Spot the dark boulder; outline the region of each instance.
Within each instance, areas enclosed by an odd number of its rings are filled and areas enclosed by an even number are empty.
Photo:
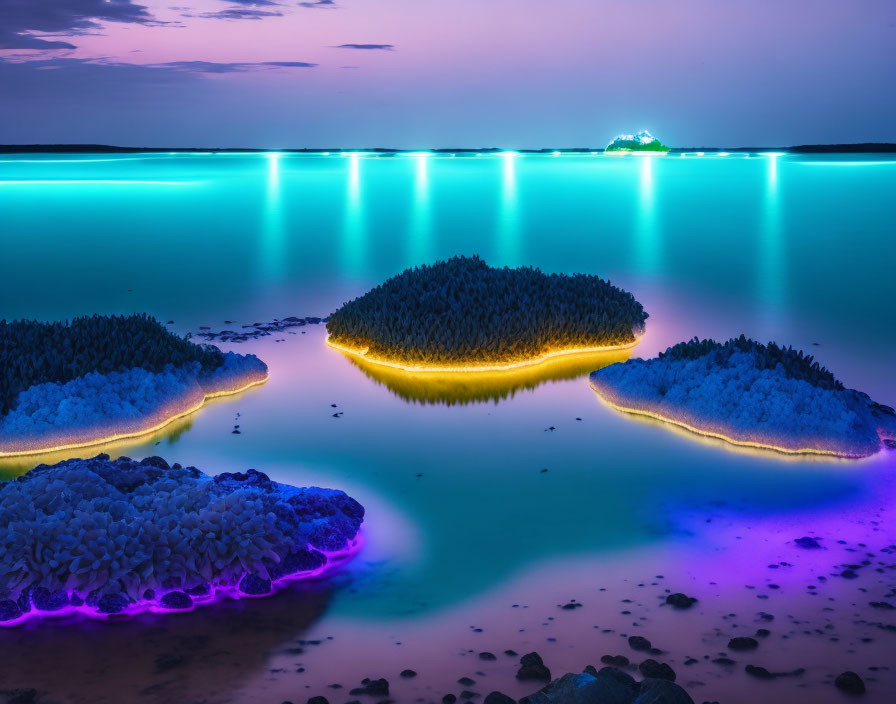
[[[353,696],[358,695],[385,696],[389,696],[389,684],[386,679],[382,678],[374,680],[368,679],[362,680],[362,687],[352,689],[349,693]]]
[[[324,697],[319,695],[310,698],[307,700],[307,704],[329,704],[328,700]]]
[[[417,672],[411,669],[405,669],[400,672],[400,677],[407,679],[413,678],[417,676]]]
[[[736,637],[729,640],[728,645],[728,649],[736,651],[743,651],[756,649],[759,644],[757,640],[751,637]]]
[[[647,651],[652,648],[652,644],[647,638],[640,636],[629,636],[628,641],[631,648],[636,651]]]
[[[639,664],[639,670],[642,676],[646,678],[651,678],[664,679],[675,682],[676,677],[675,671],[667,664],[659,662],[653,659],[648,659]]]
[[[517,679],[522,680],[531,680],[550,681],[551,677],[550,670],[545,666],[541,657],[535,651],[522,656],[520,660],[521,665],[516,675]]]
[[[666,596],[666,603],[678,609],[687,609],[697,602],[697,598],[690,597],[682,593],[674,593]]]
[[[520,700],[520,704],[630,704],[639,691],[638,685],[630,675],[614,668],[607,667],[602,669],[595,675],[586,673],[576,674],[568,674],[552,682],[541,690]]]
[[[815,538],[809,537],[800,537],[802,538],[795,539],[794,543],[798,546],[805,549],[818,549],[822,547]]]
[[[850,671],[846,671],[837,676],[834,682],[835,686],[842,691],[849,694],[860,695],[865,693],[865,685],[863,680],[857,673]]]
[[[646,679],[641,682],[638,695],[630,704],[694,704],[692,699],[683,688],[671,681],[664,679]]]
[[[516,704],[516,700],[507,695],[497,691],[493,691],[486,696],[484,700],[484,704]]]

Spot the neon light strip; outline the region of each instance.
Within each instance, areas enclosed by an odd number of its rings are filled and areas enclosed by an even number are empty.
[[[599,399],[609,407],[617,411],[648,417],[657,420],[677,426],[698,435],[718,439],[734,445],[796,455],[801,454],[813,454],[855,459],[864,456],[815,448],[805,448],[793,449],[762,442],[738,440],[720,433],[701,429],[682,421],[665,416],[649,410],[623,406],[615,403],[606,398],[601,392],[592,385],[594,391]]]
[[[61,180],[35,179],[33,180],[0,180],[0,185],[114,185],[118,184],[125,185],[164,185],[177,186],[192,185],[198,183],[197,181],[176,181],[154,180],[141,180],[89,179],[73,179]]]
[[[270,376],[266,374],[263,379],[253,381],[233,390],[224,390],[205,394],[202,401],[190,409],[176,414],[149,428],[115,434],[103,438],[49,447],[36,447],[25,450],[5,451],[0,451],[0,458],[9,457],[35,455],[86,447],[114,442],[125,439],[137,437],[157,432],[173,422],[194,413],[203,407],[209,399],[237,394],[255,386],[264,384]]]
[[[389,361],[366,356],[369,348],[359,349],[348,347],[332,342],[328,334],[326,342],[328,346],[346,354],[358,357],[369,363],[416,373],[443,373],[498,372],[540,365],[552,359],[566,355],[587,354],[627,350],[635,347],[640,341],[642,336],[637,336],[634,342],[615,346],[573,348],[555,351],[534,359],[501,365],[436,366],[432,367],[409,365]]]
[[[326,560],[324,564],[312,570],[285,575],[272,581],[270,592],[263,594],[247,594],[239,590],[239,584],[247,573],[240,575],[234,584],[210,584],[208,593],[204,595],[190,595],[192,603],[188,608],[182,609],[165,608],[159,603],[161,598],[152,600],[142,599],[129,605],[122,611],[109,614],[101,612],[95,607],[84,604],[74,606],[70,604],[55,610],[40,610],[32,605],[30,610],[23,613],[15,619],[0,622],[0,628],[16,626],[33,619],[47,618],[57,620],[69,616],[82,616],[95,620],[105,621],[118,620],[124,617],[131,617],[146,612],[171,614],[192,612],[199,606],[228,599],[263,598],[273,595],[293,582],[323,578],[351,559],[363,547],[363,534],[359,531],[341,550],[327,551],[308,544],[308,548],[323,554]],[[68,591],[68,599],[75,593],[75,591]],[[167,591],[181,591],[179,588]]]

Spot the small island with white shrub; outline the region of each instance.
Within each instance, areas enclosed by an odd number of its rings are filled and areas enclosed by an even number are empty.
[[[633,135],[629,134],[623,134],[616,137],[605,149],[605,153],[610,153],[623,154],[635,152],[640,152],[654,154],[665,154],[669,152],[670,148],[662,143],[647,130],[643,130]]]
[[[896,439],[896,412],[890,407],[874,402],[867,394],[845,387],[834,375],[803,352],[773,344],[763,345],[743,336],[720,343],[710,340],[682,342],[651,359],[633,359],[595,371],[590,376],[591,386],[601,399],[618,410],[662,420],[706,436],[718,438],[734,444],[791,453],[820,454],[851,458],[868,457]]]

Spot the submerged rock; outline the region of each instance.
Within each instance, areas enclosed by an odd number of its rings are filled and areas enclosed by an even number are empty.
[[[682,593],[674,593],[666,596],[666,603],[678,609],[687,609],[689,608],[698,601],[696,598],[690,597]]]
[[[531,652],[521,657],[520,661],[521,665],[516,675],[517,679],[522,680],[539,680],[548,681],[551,679],[550,670],[545,666],[541,657],[535,652]]]
[[[837,688],[847,693],[858,695],[865,693],[865,685],[863,680],[857,673],[850,671],[846,671],[837,676],[834,683]]]
[[[78,605],[92,615],[115,614],[156,605],[164,609],[185,610],[218,590],[255,596],[270,594],[277,579],[316,573],[330,562],[328,555],[350,550],[363,520],[364,508],[341,491],[316,488],[299,488],[275,482],[260,472],[226,473],[211,478],[193,467],[173,468],[159,458],[110,460],[106,454],[88,460],[76,459],[38,467],[10,482],[0,483],[0,622],[14,620],[33,609],[46,613]]]

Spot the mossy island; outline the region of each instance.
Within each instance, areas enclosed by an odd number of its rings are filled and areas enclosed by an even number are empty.
[[[606,153],[618,153],[641,152],[660,154],[665,154],[671,149],[663,144],[648,131],[643,130],[633,135],[629,134],[618,135],[605,149]]]
[[[595,371],[589,376],[592,387],[603,400],[617,409],[669,422],[703,435],[719,438],[734,444],[769,449],[787,453],[812,453],[858,459],[879,452],[883,441],[896,438],[896,414],[891,407],[876,403],[865,393],[845,388],[833,374],[801,351],[771,343],[764,345],[742,336],[722,343],[711,340],[681,342],[650,360],[633,359]]]
[[[185,611],[215,599],[267,596],[290,580],[318,577],[356,551],[365,509],[342,491],[312,487],[301,488],[275,482],[257,470],[208,476],[194,467],[171,466],[159,456],[138,461],[99,455],[91,459],[71,459],[52,466],[41,465],[14,480],[0,484],[0,625],[15,625],[35,616],[81,614],[91,617],[134,614],[143,611]]]
[[[369,362],[420,372],[444,372],[499,371],[538,363],[565,354],[616,350],[634,347],[643,331],[647,314],[633,295],[594,275],[545,274],[536,268],[491,268],[479,256],[461,257],[408,269],[338,309],[327,321],[328,345]]]
[[[208,398],[236,393],[267,380],[267,366],[255,356],[224,353],[214,346],[198,345],[167,330],[160,322],[145,314],[122,316],[94,316],[76,318],[68,322],[0,321],[0,456],[23,455],[85,446],[148,433],[200,408]]]

